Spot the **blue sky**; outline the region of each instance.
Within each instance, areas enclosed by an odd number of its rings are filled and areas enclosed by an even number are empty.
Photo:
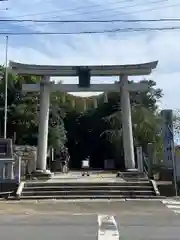
[[[9,45],[8,58],[15,61],[36,64],[60,64],[64,65],[107,64],[116,64],[139,63],[150,61],[159,60],[159,65],[152,75],[148,77],[156,81],[158,86],[163,89],[164,96],[160,104],[162,108],[167,108],[180,109],[180,104],[178,100],[180,89],[180,47],[179,43],[180,37],[180,31],[155,32],[135,33],[97,34],[85,35],[54,35],[41,35],[9,36]],[[179,18],[180,4],[179,0],[97,0],[71,0],[67,1],[53,0],[35,0],[31,1],[19,0],[9,0],[6,2],[0,2],[0,18],[27,19],[50,20],[77,20],[130,19],[147,19],[170,18]],[[4,23],[0,22],[0,33],[9,31],[14,32],[50,31],[59,32],[85,31],[132,27],[171,26],[180,26],[180,22],[168,24],[162,23],[151,24],[129,23],[88,24],[68,23],[49,24],[47,23]],[[0,35],[0,61],[4,64],[5,54],[5,36]],[[99,79],[95,78],[93,82],[107,82],[114,81],[114,79]],[[76,82],[76,79],[62,79],[67,83]],[[3,9],[8,8],[8,10]]]

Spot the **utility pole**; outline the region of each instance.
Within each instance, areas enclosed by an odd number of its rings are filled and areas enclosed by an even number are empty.
[[[8,39],[9,41],[8,36],[6,36],[6,45],[5,50],[6,48],[5,52],[6,50],[5,55],[5,83],[4,96],[5,94],[4,99],[5,99],[4,104],[4,138],[7,138],[7,101],[8,95],[7,97],[8,93],[7,95],[8,85]]]
[[[178,197],[178,193],[177,178],[177,174],[176,159],[176,153],[174,143],[175,142],[171,140],[171,146],[170,144],[171,148],[172,158],[173,172],[174,188],[175,192],[175,196]],[[171,132],[173,135],[173,131],[172,133],[171,129],[169,129]]]
[[[7,138],[7,109],[8,105],[7,101],[8,95],[8,36],[6,36],[5,45],[5,73],[4,78],[5,82],[4,87],[4,138]],[[6,2],[9,0],[0,0],[0,2]],[[8,8],[7,8],[3,10],[8,10]]]

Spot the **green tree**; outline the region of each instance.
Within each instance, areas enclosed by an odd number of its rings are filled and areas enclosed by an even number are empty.
[[[111,157],[117,159],[117,163],[119,160],[119,158],[123,158],[122,129],[121,119],[120,102],[120,94],[116,93],[108,93],[108,103],[104,104],[104,96],[102,95],[96,97],[98,102],[98,108],[96,109],[91,108],[85,113],[79,117],[76,116],[76,120],[75,121],[74,116],[68,120],[68,125],[66,124],[66,128],[68,132],[73,130],[70,130],[69,126],[74,122],[73,128],[76,129],[75,134],[71,133],[71,142],[76,142],[76,154],[82,159],[82,155],[89,154],[93,156],[95,151],[94,145],[101,146],[101,157],[105,158]],[[131,93],[131,97],[132,113],[133,127],[134,141],[136,145],[142,145],[145,152],[146,148],[148,142],[156,142],[156,147],[160,152],[162,149],[162,144],[161,137],[158,133],[161,120],[157,112],[157,101],[162,97],[162,92],[159,88],[154,90],[150,89],[146,92]],[[155,86],[155,81],[148,81],[144,80],[142,81],[148,83],[151,88]],[[98,154],[95,155],[93,162],[97,161]],[[93,106],[92,105],[93,97],[89,105]],[[70,139],[68,136],[68,143]],[[81,153],[77,154],[77,151]]]
[[[13,137],[14,133],[16,133],[16,144],[24,144],[37,145],[37,140],[39,117],[39,93],[22,93],[22,83],[35,83],[40,81],[40,77],[35,77],[27,76],[23,77],[15,75],[9,73],[8,78],[8,122],[7,133],[8,137]],[[62,147],[62,144],[65,144],[66,140],[66,132],[64,128],[63,119],[65,116],[63,111],[61,111],[61,103],[59,100],[59,95],[54,99],[57,99],[55,104],[51,104],[50,112],[49,131],[49,145],[55,147]],[[4,84],[5,80],[3,76],[1,81],[0,88],[1,95],[0,102],[0,109],[4,109]],[[4,111],[1,111],[0,114],[1,130],[1,134],[3,131],[3,125]],[[51,103],[53,100],[51,98]]]

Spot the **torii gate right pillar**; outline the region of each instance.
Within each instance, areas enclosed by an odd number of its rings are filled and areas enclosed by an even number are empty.
[[[124,156],[125,164],[125,168],[128,169],[135,169],[135,161],[134,150],[133,135],[132,128],[131,109],[130,98],[128,88],[128,76],[126,75],[120,75],[121,89],[120,88],[121,94],[121,104],[122,122],[123,142]]]

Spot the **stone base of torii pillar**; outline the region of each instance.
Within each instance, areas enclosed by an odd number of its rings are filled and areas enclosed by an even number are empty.
[[[52,178],[53,174],[52,172],[51,174],[51,171],[46,169],[44,170],[40,170],[36,169],[35,171],[31,173],[33,178],[44,179],[48,179]]]

